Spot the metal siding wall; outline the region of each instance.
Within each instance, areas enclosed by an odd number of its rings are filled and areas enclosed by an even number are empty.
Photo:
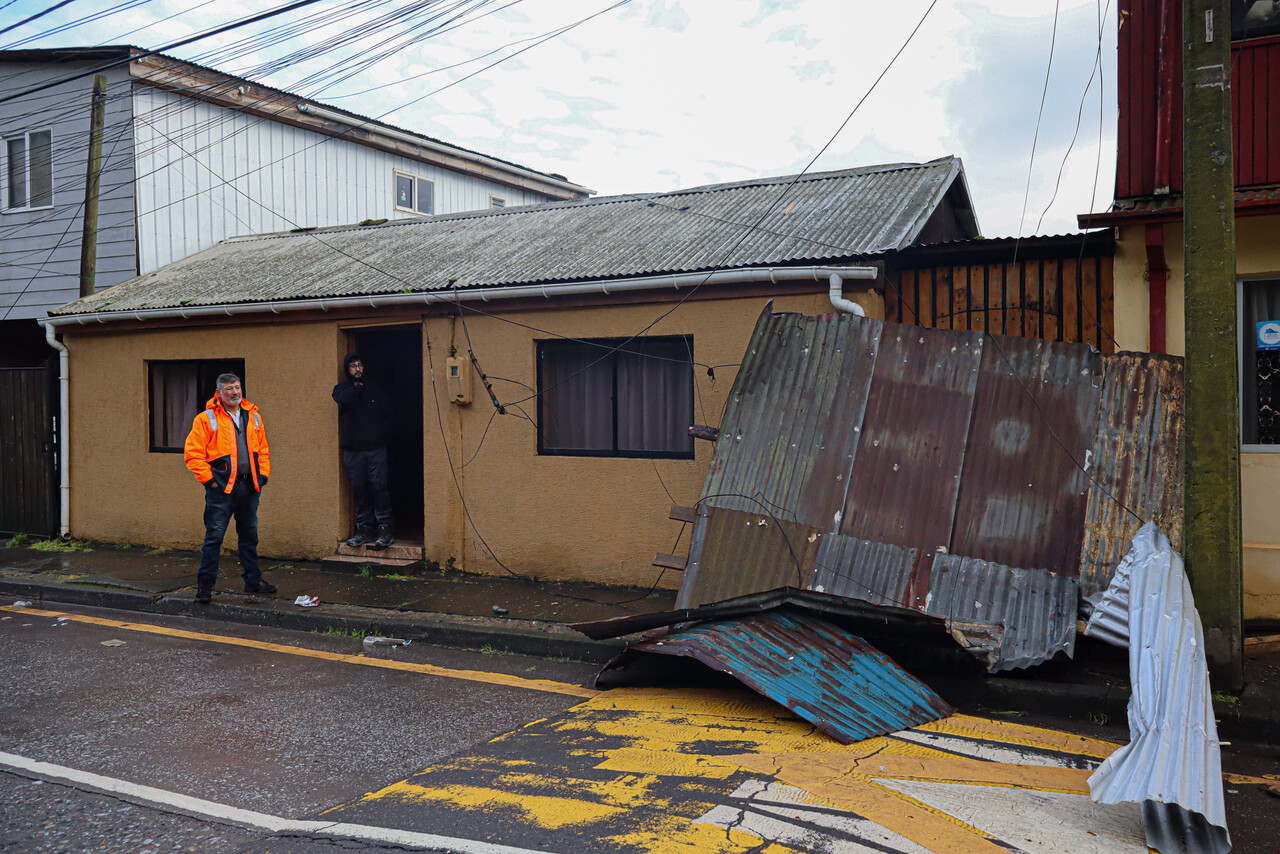
[[[54,204],[52,208],[0,213],[0,318],[11,320],[43,318],[48,310],[76,299],[79,293],[79,265],[86,172],[92,78],[85,78],[0,105],[0,136],[49,128],[52,132]],[[131,111],[127,76],[119,69],[109,71],[103,149],[103,173],[100,194],[97,277],[99,289],[136,276],[134,243],[133,160],[129,123]],[[56,69],[35,65],[5,64],[3,71],[10,86],[25,87],[61,77],[84,66],[59,65]],[[7,193],[7,161],[0,151],[0,192]]]
[[[141,264],[143,273],[207,248],[231,236],[350,224],[373,218],[411,219],[412,215],[394,210],[392,172],[397,169],[434,181],[437,214],[489,208],[489,194],[505,197],[509,206],[547,201],[541,196],[289,126],[139,84],[134,98],[138,132],[139,218],[142,225]]]

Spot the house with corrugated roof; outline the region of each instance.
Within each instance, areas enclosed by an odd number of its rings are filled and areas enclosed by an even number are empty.
[[[695,504],[711,463],[711,443],[694,441],[691,425],[717,425],[762,306],[813,314],[849,310],[883,318],[886,265],[913,246],[977,237],[978,229],[960,160],[948,156],[928,163],[887,165],[640,194],[460,213],[417,220],[238,237],[51,312],[47,322],[63,345],[70,435],[63,491],[68,532],[78,537],[190,548],[201,540],[201,492],[181,462],[181,444],[220,370],[235,370],[264,416],[272,446],[273,472],[261,505],[261,552],[272,557],[325,558],[351,533],[352,513],[338,446],[337,408],[329,396],[346,352],[360,351],[370,375],[390,390],[399,413],[390,447],[398,538],[419,556],[482,572],[648,585],[659,575],[651,556],[671,551],[683,528],[666,517],[671,504]],[[103,387],[136,403],[102,417]]]

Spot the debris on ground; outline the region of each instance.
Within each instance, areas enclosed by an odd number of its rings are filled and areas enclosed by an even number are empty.
[[[300,595],[294,600],[294,604],[300,607],[309,608],[317,607],[319,605],[319,601],[318,597],[309,595]]]

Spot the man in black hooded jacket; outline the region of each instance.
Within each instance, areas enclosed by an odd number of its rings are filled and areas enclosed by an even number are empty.
[[[363,361],[358,353],[349,353],[345,358],[344,369],[347,380],[334,386],[332,396],[339,406],[340,445],[343,451],[343,461],[356,502],[356,533],[345,542],[353,547],[369,544],[375,549],[385,549],[394,542],[394,525],[389,493],[389,470],[386,439],[395,414],[391,398],[380,385],[365,381]]]

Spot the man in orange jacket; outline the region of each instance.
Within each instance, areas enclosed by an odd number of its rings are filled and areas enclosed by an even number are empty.
[[[197,576],[196,603],[210,603],[218,572],[220,551],[230,518],[235,517],[239,557],[246,592],[272,594],[277,588],[262,579],[257,553],[258,533],[257,513],[261,490],[270,475],[269,447],[261,416],[256,405],[242,398],[241,378],[232,373],[225,373],[216,378],[216,394],[207,402],[205,411],[196,416],[184,447],[185,464],[205,489],[204,521],[206,529]]]

